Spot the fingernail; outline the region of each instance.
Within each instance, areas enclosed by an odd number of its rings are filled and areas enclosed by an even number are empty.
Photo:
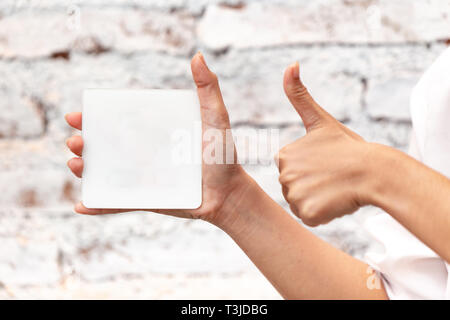
[[[69,137],[68,140],[67,138],[65,142],[66,144],[70,149],[70,143],[71,139]]]
[[[299,79],[299,63],[297,60],[293,65],[292,75],[294,79]]]

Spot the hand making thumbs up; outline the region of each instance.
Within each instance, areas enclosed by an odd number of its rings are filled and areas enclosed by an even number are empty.
[[[281,149],[277,157],[280,174],[279,180],[282,185],[283,194],[294,214],[301,218],[304,223],[311,226],[327,223],[335,218],[354,212],[360,207],[367,204],[366,185],[370,183],[369,176],[371,156],[374,144],[369,143],[335,119],[315,102],[301,81],[299,75],[299,64],[295,63],[286,69],[284,77],[284,90],[290,101],[302,119],[307,132],[305,136]]]

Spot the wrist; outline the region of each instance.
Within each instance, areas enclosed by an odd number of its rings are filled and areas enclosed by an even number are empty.
[[[397,150],[388,146],[376,143],[370,143],[370,150],[367,163],[367,173],[365,181],[365,187],[363,189],[365,201],[367,205],[373,205],[382,208],[384,208],[387,197],[392,194],[398,189],[397,184],[398,177],[403,176],[404,164],[403,158],[404,154]]]
[[[235,234],[244,233],[247,228],[249,227],[245,221],[248,221],[242,216],[251,211],[258,197],[261,197],[261,192],[263,192],[255,181],[242,169],[242,173],[237,177],[236,182],[233,188],[227,196],[223,204],[214,216],[214,218],[208,221],[224,231],[229,234]]]

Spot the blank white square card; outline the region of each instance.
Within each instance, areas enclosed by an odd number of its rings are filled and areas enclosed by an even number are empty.
[[[201,123],[199,103],[195,92],[188,90],[127,90],[105,89],[88,89],[84,91],[83,101],[82,132],[84,143],[83,153],[84,165],[82,180],[82,203],[89,208],[165,209],[193,209],[199,207],[202,201],[201,170]]]

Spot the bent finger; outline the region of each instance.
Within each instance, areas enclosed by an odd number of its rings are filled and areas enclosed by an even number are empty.
[[[65,115],[65,119],[70,126],[76,129],[81,130],[82,130],[82,113],[80,112],[72,112]]]
[[[71,158],[67,163],[67,164],[70,169],[74,174],[76,176],[79,178],[83,177],[82,176],[83,169],[84,165],[83,160],[80,158]]]
[[[80,202],[76,204],[74,209],[76,213],[87,215],[94,215],[113,214],[134,211],[136,210],[130,209],[100,209],[88,208],[84,206],[81,202]]]
[[[81,136],[71,136],[66,142],[66,144],[68,147],[75,155],[80,156],[82,155],[83,145],[83,140]]]

